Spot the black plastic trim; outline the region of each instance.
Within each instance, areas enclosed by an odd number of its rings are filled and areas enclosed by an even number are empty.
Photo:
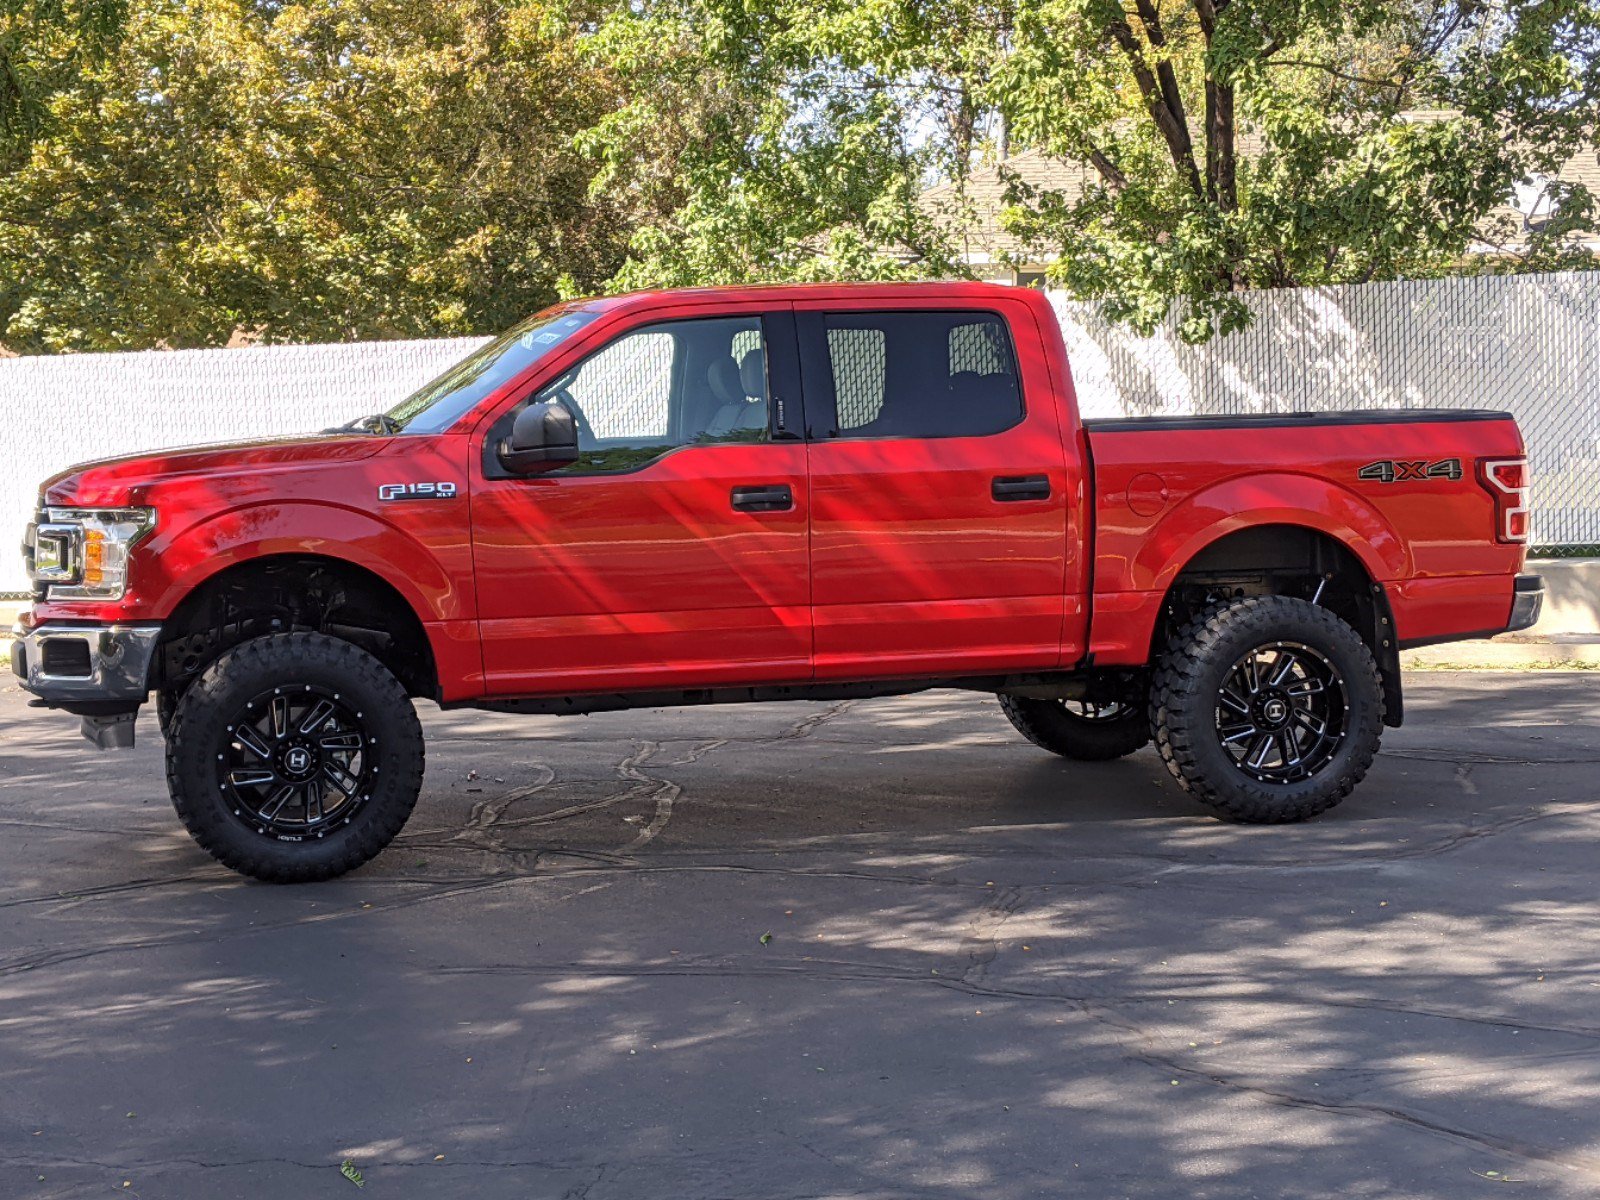
[[[1507,631],[1503,626],[1488,629],[1456,633],[1437,637],[1403,639],[1398,643],[1400,650],[1408,650],[1461,641],[1487,639]]]
[[[1275,427],[1312,427],[1514,420],[1513,414],[1503,411],[1464,409],[1407,409],[1387,408],[1328,412],[1239,414],[1107,418],[1091,418],[1082,421],[1083,426],[1092,433],[1140,432]]]
[[[1374,654],[1379,670],[1384,703],[1384,725],[1394,728],[1402,727],[1404,719],[1403,677],[1399,657],[1401,645],[1395,635],[1396,629],[1392,608],[1386,588],[1381,584],[1373,584],[1373,643]]]
[[[472,708],[523,714],[564,714],[575,715],[642,708],[693,706],[725,703],[838,700],[903,695],[939,688],[997,692],[1005,689],[1049,684],[1064,685],[1087,682],[1087,674],[1080,670],[1067,671],[940,677],[894,678],[858,681],[816,682],[689,689],[534,696],[449,702],[443,708]]]

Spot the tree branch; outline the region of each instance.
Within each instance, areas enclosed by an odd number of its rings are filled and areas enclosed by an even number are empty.
[[[1203,196],[1203,188],[1193,154],[1192,142],[1186,127],[1164,98],[1161,86],[1145,58],[1140,42],[1127,22],[1119,19],[1108,23],[1108,32],[1127,56],[1136,82],[1152,118],[1167,144],[1172,161],[1197,196]],[[1165,67],[1170,74],[1170,64]]]

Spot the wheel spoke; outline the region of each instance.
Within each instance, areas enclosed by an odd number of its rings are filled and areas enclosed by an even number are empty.
[[[292,785],[285,784],[274,793],[259,811],[258,815],[261,821],[269,824],[275,820],[283,809],[296,794],[297,788]]]
[[[250,725],[241,723],[233,731],[233,738],[248,751],[263,760],[271,760],[271,750],[254,727]]]
[[[1286,769],[1298,766],[1302,758],[1296,751],[1287,730],[1279,730],[1274,736],[1280,756],[1280,766]]]
[[[322,749],[327,750],[355,752],[362,748],[362,737],[360,733],[351,731],[324,735],[319,740],[319,745]]]
[[[1321,737],[1325,735],[1327,728],[1326,722],[1314,714],[1306,710],[1297,708],[1293,715],[1293,721],[1301,726],[1317,737]]]
[[[313,779],[305,785],[305,820],[308,825],[322,819],[325,814],[325,796],[323,788]],[[312,806],[315,801],[315,812],[313,815]]]
[[[1260,732],[1253,723],[1240,726],[1223,726],[1219,731],[1222,736],[1221,740],[1224,745],[1229,745],[1244,739],[1256,736]],[[1227,731],[1231,728],[1235,731],[1231,734]]]
[[[233,787],[255,787],[274,782],[278,778],[272,770],[263,768],[241,768],[229,772],[228,781]]]
[[[328,719],[334,713],[334,705],[326,699],[320,699],[301,722],[299,726],[299,732],[303,734],[310,734]]]
[[[276,739],[281,740],[287,736],[289,725],[289,703],[286,697],[279,695],[273,698],[270,704],[270,716],[273,735]]]
[[[1269,686],[1276,687],[1281,687],[1299,664],[1295,655],[1288,651],[1279,651],[1279,664],[1273,673],[1269,681]]]
[[[1251,710],[1247,701],[1231,690],[1228,686],[1224,686],[1219,692],[1219,699],[1226,705],[1242,715],[1248,716]]]
[[[1264,767],[1266,758],[1273,745],[1273,737],[1269,734],[1260,734],[1258,740],[1252,743],[1247,753],[1246,762],[1252,769],[1259,770]]]
[[[1325,686],[1322,680],[1312,677],[1307,678],[1289,686],[1285,690],[1288,695],[1298,697],[1320,694],[1325,691]]]
[[[342,792],[346,797],[353,796],[358,789],[359,781],[347,771],[333,763],[324,763],[323,770],[323,776]]]

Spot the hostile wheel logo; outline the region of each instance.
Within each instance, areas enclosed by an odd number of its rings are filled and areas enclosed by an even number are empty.
[[[1263,715],[1270,722],[1274,724],[1281,723],[1287,715],[1289,709],[1283,700],[1276,698],[1271,698],[1263,706]]]
[[[285,765],[289,771],[298,774],[304,774],[311,764],[311,757],[309,752],[302,748],[297,747],[290,750],[285,757]]]

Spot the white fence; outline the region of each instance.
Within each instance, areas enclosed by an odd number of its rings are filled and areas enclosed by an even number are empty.
[[[21,534],[36,506],[40,481],[71,464],[129,453],[221,441],[315,431],[387,409],[487,339],[469,338],[354,344],[0,358],[0,440],[7,469],[0,477],[0,594],[21,592],[28,587],[19,552]]]
[[[1183,345],[1170,326],[1148,340],[1098,318],[1091,308],[1056,297],[1084,413],[1097,416],[1442,406],[1511,409],[1519,418],[1533,458],[1536,490],[1534,541],[1539,544],[1600,545],[1600,277],[1599,273],[1437,280],[1257,294],[1249,298],[1257,319],[1247,331],[1197,347]],[[0,359],[0,408],[7,471],[0,478],[0,593],[26,589],[16,542],[35,505],[39,480],[73,463],[126,453],[240,438],[312,431],[382,410],[482,343],[480,338],[424,341]]]
[[[1245,331],[1198,346],[1182,344],[1172,323],[1148,340],[1100,319],[1091,307],[1056,297],[1081,405],[1090,416],[1314,411],[1382,407],[1447,407],[1504,409],[1515,413],[1528,446],[1534,481],[1533,544],[1547,546],[1600,545],[1600,276],[1599,272],[1532,276],[1490,276],[1255,293],[1248,298],[1256,319]]]

